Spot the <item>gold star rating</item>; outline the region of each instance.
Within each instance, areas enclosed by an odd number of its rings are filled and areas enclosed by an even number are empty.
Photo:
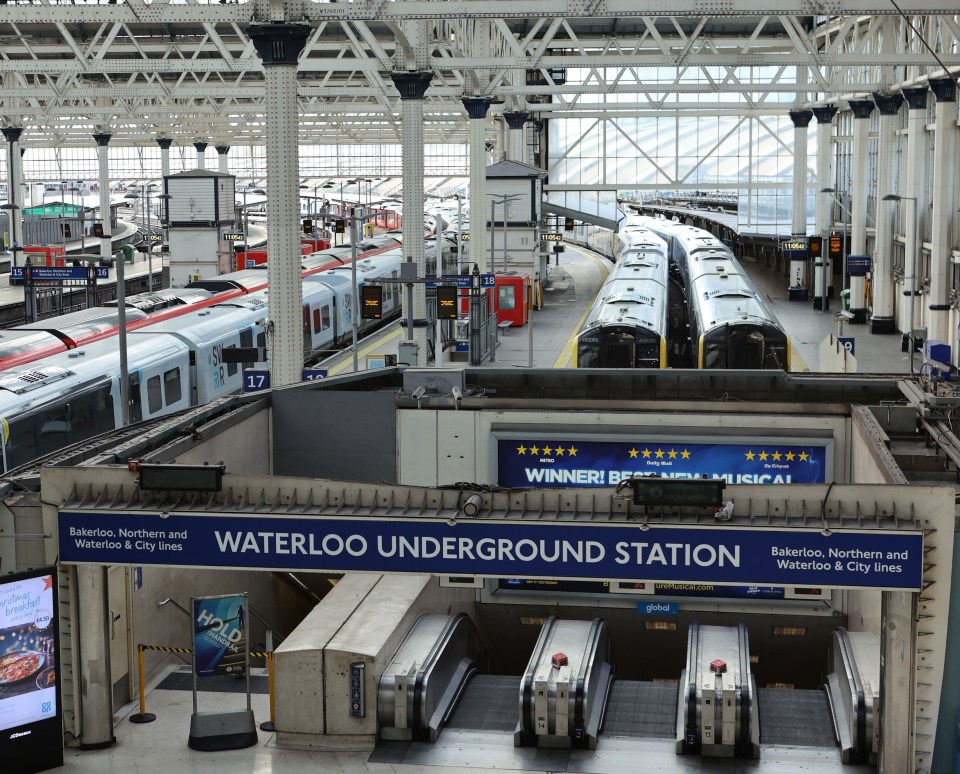
[[[685,460],[690,458],[691,457],[691,453],[687,450],[683,450],[681,453],[681,458]]]
[[[634,448],[633,448],[628,451],[628,453],[630,458],[638,458],[638,450]]]
[[[778,461],[782,458],[780,457],[782,456],[780,452],[774,452],[771,456],[774,461]]]
[[[572,447],[572,446],[568,448],[568,456],[572,456],[570,457],[576,456],[578,450],[574,447]]]
[[[530,453],[533,455],[537,455],[541,452],[539,448],[535,446],[531,446],[530,449]]]
[[[565,448],[557,446],[556,451],[556,455],[559,456],[563,456],[565,452]]]
[[[765,450],[758,455],[760,460],[765,461],[767,460],[769,455]]]
[[[674,451],[676,450],[671,449],[668,455],[670,459],[674,459],[678,456],[678,452]]]
[[[746,452],[745,456],[747,460],[752,461],[755,459],[755,453],[751,451],[747,451],[749,452]]]
[[[657,459],[661,459],[664,457],[665,453],[660,449],[658,449],[655,454],[655,455]]]
[[[644,449],[642,453],[643,458],[648,460],[651,456],[651,451],[648,449]]]
[[[791,462],[795,459],[795,455],[793,452],[789,452],[785,455],[787,461]]]
[[[527,451],[527,448],[523,445],[521,444],[517,449],[517,453],[521,455],[525,455]]]
[[[807,460],[809,456],[806,452],[802,452],[799,456],[799,460],[802,462]]]
[[[545,446],[543,450],[543,453],[547,456],[548,456],[552,455],[553,451],[549,446]]]

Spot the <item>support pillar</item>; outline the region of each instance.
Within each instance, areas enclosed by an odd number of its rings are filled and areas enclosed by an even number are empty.
[[[302,283],[300,260],[300,238],[298,116],[296,64],[311,29],[307,24],[265,23],[249,25],[248,32],[265,66],[266,150],[268,190],[268,280],[270,288],[270,366],[272,387],[280,387],[301,381],[303,364]]]
[[[527,112],[521,110],[516,112],[505,112],[503,116],[509,128],[509,145],[508,158],[521,163],[528,163],[526,157],[524,139],[524,125],[531,115]]]
[[[817,193],[815,201],[815,233],[823,238],[822,256],[818,266],[814,266],[814,309],[822,309],[826,311],[829,307],[828,299],[834,297],[833,278],[833,267],[828,248],[830,231],[832,223],[832,213],[835,199],[833,194],[821,192],[823,188],[831,188],[835,186],[833,165],[834,151],[832,140],[833,120],[837,112],[836,105],[815,106],[812,110],[818,122],[817,131]]]
[[[226,145],[217,145],[215,148],[218,155],[218,171],[221,173],[228,174],[228,154],[230,150],[230,146]]]
[[[193,143],[196,150],[197,157],[196,158],[197,169],[202,170],[206,168],[205,163],[205,153],[208,143],[203,141],[197,141]]]
[[[950,329],[951,246],[950,239],[951,223],[956,216],[957,202],[954,179],[956,145],[956,122],[958,117],[956,81],[951,77],[929,79],[929,86],[936,96],[932,199],[934,205],[931,220],[931,254],[928,339],[956,344]],[[957,352],[952,352],[953,362],[957,362]]]
[[[463,97],[462,101],[469,118],[469,171],[470,232],[469,255],[470,263],[481,268],[485,273],[492,273],[494,268],[491,264],[487,249],[487,214],[489,210],[486,200],[486,155],[484,131],[485,120],[492,98],[488,97]]]
[[[8,203],[13,208],[7,210],[10,227],[10,231],[12,258],[12,266],[19,266],[18,254],[22,252],[23,242],[23,210],[24,202],[20,183],[22,179],[21,173],[22,167],[19,141],[23,131],[23,127],[15,126],[8,126],[0,130],[9,144],[7,161],[8,173],[7,181],[8,193]]]
[[[792,199],[792,235],[806,237],[807,227],[808,128],[814,114],[809,110],[796,110],[788,112],[794,127],[794,136],[793,147],[794,153]],[[809,285],[808,268],[806,259],[791,260],[788,278],[788,288],[793,289],[789,298],[807,299],[806,291]]]
[[[908,127],[907,150],[905,156],[905,196],[910,198],[914,209],[900,208],[907,216],[904,220],[905,247],[904,252],[904,273],[901,304],[898,310],[898,327],[902,334],[901,343],[902,351],[908,351],[911,340],[916,347],[916,341],[909,333],[922,323],[924,317],[922,303],[917,303],[918,289],[917,274],[922,245],[922,235],[924,231],[924,216],[928,211],[926,204],[927,174],[927,157],[928,149],[925,126],[926,121],[928,88],[923,86],[902,89],[902,94],[908,106]]]
[[[161,179],[165,181],[170,174],[170,156],[169,151],[173,141],[169,138],[160,137],[156,139],[161,151]],[[169,199],[163,198],[162,202],[160,219],[163,224],[167,223],[168,219],[168,211]],[[161,249],[164,253],[169,252],[168,231],[164,226],[163,231],[164,240]],[[163,195],[167,196],[165,182],[164,182]]]
[[[894,193],[896,178],[895,162],[896,134],[898,121],[897,116],[902,100],[901,94],[886,94],[874,93],[873,97],[879,113],[876,197],[875,242],[872,266],[872,313],[870,323],[870,332],[876,334],[891,334],[896,332],[893,298],[892,267],[893,209],[889,201],[884,201],[883,197]]]
[[[905,772],[922,770],[916,767],[915,748],[916,731],[914,718],[916,702],[917,662],[917,593],[908,591],[882,591],[881,603],[880,660],[881,665],[880,682],[881,709],[879,715],[879,731],[878,772]]]
[[[403,71],[391,73],[391,78],[400,95],[401,111],[402,176],[403,182],[402,202],[404,215],[403,250],[405,261],[415,263],[417,277],[424,277],[426,273],[424,234],[424,169],[423,102],[425,93],[434,75],[429,71]],[[412,310],[405,310],[405,317],[416,326],[419,321],[427,321],[425,285],[418,283],[413,286],[412,301]],[[417,348],[417,366],[424,366],[427,361],[427,329],[422,324],[414,328],[413,340]]]
[[[874,109],[874,103],[869,100],[852,100],[848,103],[853,114],[853,138],[851,180],[851,189],[848,204],[850,208],[851,236],[849,255],[866,255],[866,227],[868,208],[868,182],[869,134],[870,116]],[[851,273],[849,277],[850,287],[850,310],[853,316],[852,322],[862,324],[866,322],[867,309],[866,288],[866,279],[863,274]]]
[[[107,566],[75,566],[77,597],[76,614],[77,618],[78,640],[81,644],[79,660],[80,674],[76,676],[75,682],[80,692],[80,741],[82,749],[99,749],[111,746],[115,740],[113,733],[113,705],[110,652],[110,613],[108,593]]]

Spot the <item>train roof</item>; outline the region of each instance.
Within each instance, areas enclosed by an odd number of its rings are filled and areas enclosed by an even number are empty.
[[[649,287],[643,287],[628,279],[618,279],[605,283],[602,296],[597,299],[582,327],[581,332],[600,325],[621,324],[631,326],[640,325],[663,335],[666,313],[666,292],[650,292],[663,286],[651,283]]]
[[[126,297],[125,302],[125,307],[138,309],[148,314],[168,307],[197,304],[209,298],[213,295],[209,290],[198,288],[167,288],[154,291],[146,292]],[[103,306],[118,308],[118,301],[114,299],[104,303]]]
[[[88,386],[119,378],[119,362],[116,340],[103,340],[73,350],[46,358],[41,362],[3,372],[0,376],[0,418],[44,405],[60,396],[81,390]],[[188,351],[187,345],[172,336],[157,335],[150,337],[131,336],[128,340],[128,360],[130,373],[158,363],[162,364]]]
[[[228,303],[215,305],[207,308],[194,311],[133,331],[131,335],[152,335],[158,333],[166,333],[175,335],[200,346],[223,335],[227,332],[236,331],[253,323],[257,319],[267,317],[267,306],[265,298],[259,298],[260,293],[256,293]]]
[[[215,292],[232,289],[239,289],[249,291],[260,289],[265,281],[264,272],[253,269],[244,269],[238,271],[192,282],[186,287],[191,288],[200,288]]]
[[[47,331],[59,333],[73,339],[79,336],[94,334],[108,330],[119,325],[119,311],[117,307],[98,306],[18,326],[17,330],[32,331]],[[126,313],[126,321],[131,321],[143,319],[147,316],[144,312],[137,309],[127,308]]]
[[[705,275],[693,281],[690,296],[696,303],[703,331],[733,322],[749,321],[768,324],[782,330],[780,325],[748,278],[738,274],[718,274],[716,275]]]

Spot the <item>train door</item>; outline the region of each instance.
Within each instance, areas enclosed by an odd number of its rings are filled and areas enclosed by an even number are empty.
[[[138,371],[129,374],[129,394],[130,424],[141,422],[143,418],[141,392],[141,373]]]
[[[604,368],[635,368],[636,358],[635,341],[633,337],[622,334],[612,334],[602,338],[600,345],[600,362]]]
[[[764,369],[764,337],[760,331],[736,331],[729,334],[727,352],[727,367],[731,369]]]

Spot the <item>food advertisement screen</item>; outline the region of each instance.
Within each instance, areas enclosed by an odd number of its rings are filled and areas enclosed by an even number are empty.
[[[55,614],[55,577],[52,570],[48,573],[0,581],[0,732],[57,717],[57,685]],[[1,733],[4,738],[10,737],[9,733]]]

